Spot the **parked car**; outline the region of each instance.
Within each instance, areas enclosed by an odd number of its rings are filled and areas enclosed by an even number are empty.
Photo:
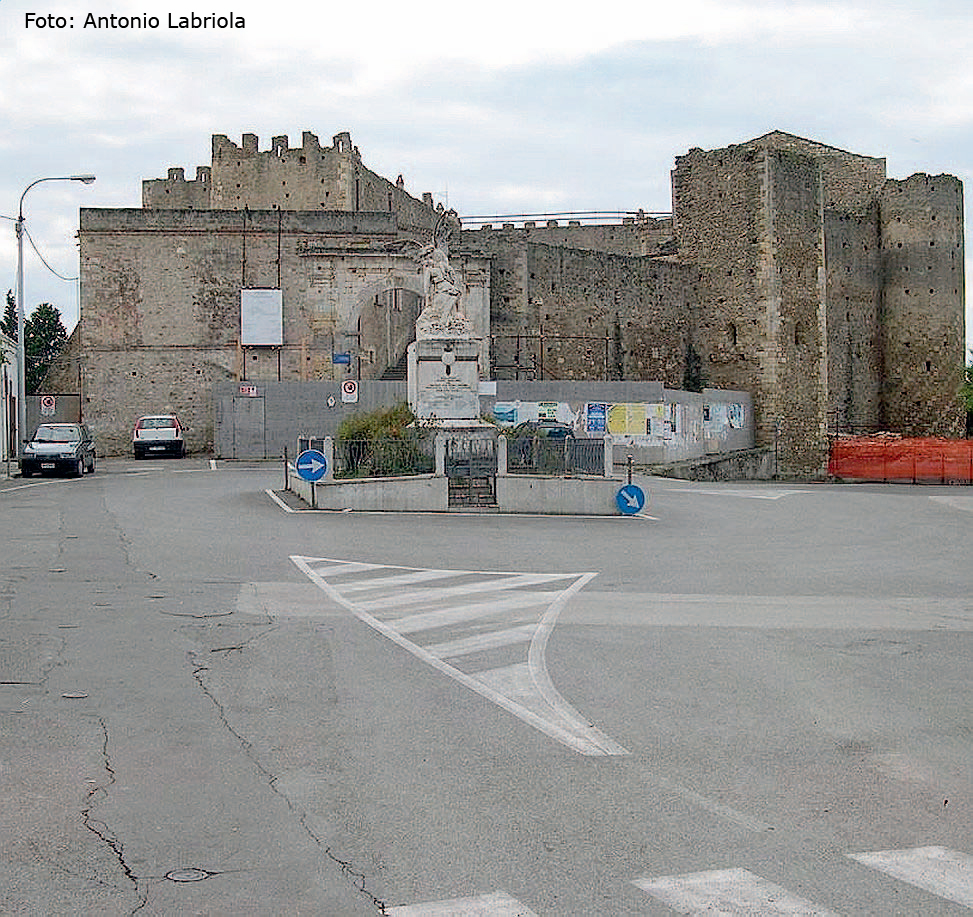
[[[516,439],[529,437],[530,438],[537,437],[543,439],[563,440],[569,436],[574,436],[573,428],[569,425],[558,421],[539,420],[537,421],[525,421],[513,428],[510,435]]]
[[[95,471],[96,452],[94,442],[85,424],[78,423],[46,423],[38,426],[30,442],[25,445],[20,464],[21,475],[28,477],[36,473],[57,472],[82,476],[86,471],[91,472]]]
[[[133,451],[136,458],[141,458],[151,454],[168,454],[181,457],[186,453],[181,427],[177,417],[171,414],[163,415],[148,415],[140,417],[135,424],[132,435]]]

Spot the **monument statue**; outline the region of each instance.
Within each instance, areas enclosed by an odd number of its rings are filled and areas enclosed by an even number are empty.
[[[441,215],[433,234],[433,241],[420,249],[416,258],[424,274],[425,305],[416,322],[416,338],[470,337],[472,331],[470,322],[461,310],[460,305],[463,295],[463,288],[449,262],[448,253],[448,219],[457,215],[451,210]]]
[[[410,346],[409,399],[417,418],[441,425],[465,428],[476,424],[479,416],[479,361],[481,341],[474,336],[473,324],[462,311],[464,281],[450,266],[447,247],[449,222],[456,220],[455,211],[447,211],[441,215],[434,231],[432,242],[420,248],[415,256],[422,272],[425,297],[424,306],[416,321],[416,342]]]

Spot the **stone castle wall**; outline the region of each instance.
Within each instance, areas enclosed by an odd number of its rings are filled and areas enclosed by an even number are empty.
[[[882,426],[883,341],[881,324],[882,266],[878,205],[876,201],[864,212],[854,213],[831,210],[825,212],[825,234],[827,305],[829,431],[874,431]]]
[[[691,325],[690,312],[695,304],[695,269],[678,263],[535,242],[525,233],[486,236],[480,231],[464,234],[463,247],[491,258],[491,359],[493,379],[619,380],[623,379],[661,381],[673,388],[682,387]]]
[[[883,275],[881,324],[884,359],[884,422],[889,428],[910,435],[962,436],[965,430],[965,415],[956,396],[963,379],[965,298],[962,182],[951,176],[917,174],[903,181],[889,181],[883,186],[880,202],[881,250]]]
[[[677,157],[672,175],[672,217],[644,214],[594,225],[568,219],[454,231],[450,253],[468,288],[464,306],[485,341],[481,362],[497,380],[651,380],[676,388],[711,386],[753,393],[758,445],[780,442],[783,469],[816,474],[823,465],[830,430],[881,428],[916,434],[962,434],[962,413],[955,395],[964,369],[963,185],[950,175],[887,181],[885,159],[862,156],[777,131],[746,143]],[[251,133],[238,144],[214,135],[212,163],[187,182],[182,168],[144,184],[142,210],[81,211],[82,319],[75,340],[93,427],[124,444],[134,415],[184,403],[200,448],[206,448],[213,428],[205,391],[225,380],[379,378],[406,343],[424,291],[408,252],[427,240],[444,211],[426,193],[419,199],[365,167],[348,134],[337,134],[329,147],[307,132],[296,149],[280,136],[264,151]],[[284,299],[284,346],[276,348],[240,348],[240,290],[252,287],[280,288]],[[334,364],[335,353],[351,354],[352,364]]]
[[[322,147],[317,136],[310,132],[303,132],[301,147],[291,148],[287,136],[272,137],[270,149],[260,151],[258,136],[245,133],[239,146],[223,134],[212,137],[212,165],[197,167],[195,180],[187,181],[182,168],[171,168],[166,179],[143,181],[143,209],[178,209],[385,212],[395,213],[399,225],[415,229],[432,229],[442,211],[433,207],[430,194],[417,199],[406,192],[401,178],[393,184],[365,167],[358,151],[347,132],[336,134],[331,147]]]
[[[423,283],[411,254],[419,245],[412,232],[399,226],[392,212],[85,209],[81,212],[82,320],[76,333],[85,388],[85,414],[104,451],[127,451],[131,423],[142,413],[177,411],[187,430],[187,445],[196,451],[211,448],[213,434],[212,385],[223,381],[312,380],[377,377],[403,353],[413,331]],[[283,300],[283,343],[279,346],[241,347],[241,290],[279,288]],[[456,262],[469,287],[465,306],[478,333],[488,335],[489,271],[476,257]],[[349,354],[352,362],[335,362],[335,354]]]

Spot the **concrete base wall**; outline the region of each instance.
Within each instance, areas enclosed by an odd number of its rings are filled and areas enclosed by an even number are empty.
[[[777,461],[773,449],[755,449],[699,460],[652,465],[648,470],[655,475],[698,481],[774,480],[778,475]]]
[[[288,477],[288,489],[313,508],[338,511],[431,512],[448,512],[448,478],[439,474],[408,477],[308,482],[299,477],[291,464]],[[621,483],[618,479],[523,476],[498,476],[496,480],[497,511],[503,513],[526,513],[580,515],[618,515],[619,511],[615,501]],[[456,511],[463,511],[466,507],[455,507]]]
[[[431,475],[389,478],[374,478],[308,483],[293,473],[288,487],[314,508],[332,510],[410,512],[444,512],[448,510],[448,478]]]
[[[568,478],[529,476],[507,476],[496,478],[497,502],[501,512],[535,513],[577,515],[619,515],[619,510],[615,501],[621,485],[619,480],[596,478]]]

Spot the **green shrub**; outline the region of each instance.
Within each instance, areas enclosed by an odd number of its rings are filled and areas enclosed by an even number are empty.
[[[343,420],[336,433],[336,454],[338,469],[336,477],[357,477],[411,475],[431,472],[434,467],[434,460],[427,438],[417,426],[415,416],[406,403],[400,403],[391,408],[352,415]]]

